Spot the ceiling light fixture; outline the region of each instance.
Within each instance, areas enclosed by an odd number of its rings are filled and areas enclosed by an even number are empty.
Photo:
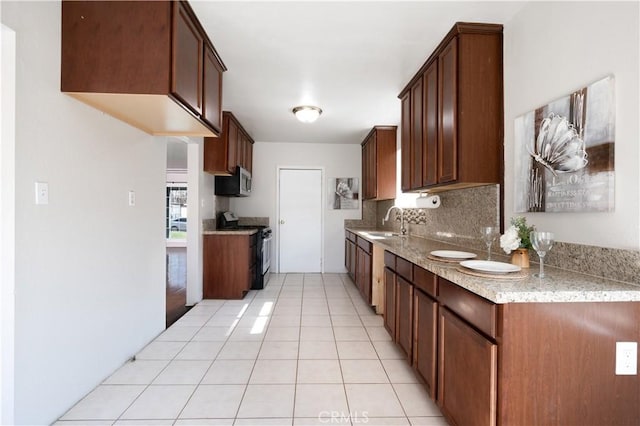
[[[292,111],[298,120],[304,123],[311,123],[317,120],[322,113],[322,109],[318,107],[314,106],[298,106],[294,107]]]

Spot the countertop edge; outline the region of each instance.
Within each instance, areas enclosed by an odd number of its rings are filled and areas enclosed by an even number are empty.
[[[371,239],[362,233],[381,231],[374,229],[344,227],[345,229],[374,244],[378,245],[396,255],[405,259],[474,293],[497,304],[518,303],[555,303],[590,302],[640,302],[640,286],[634,284],[615,281],[551,267],[546,267],[551,278],[542,281],[532,275],[538,269],[522,270],[527,276],[520,280],[495,280],[467,275],[456,270],[458,264],[442,263],[425,258],[430,251],[438,249],[451,249],[469,251],[483,256],[487,253],[447,243],[415,236],[397,237],[389,239]],[[498,256],[500,261],[506,261],[506,256]]]
[[[254,229],[231,230],[215,230],[203,231],[202,234],[203,235],[252,235],[257,233],[258,229]]]

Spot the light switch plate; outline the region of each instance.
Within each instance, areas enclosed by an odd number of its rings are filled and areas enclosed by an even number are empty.
[[[131,190],[128,193],[128,205],[131,206],[135,206],[136,200],[135,195],[135,191]]]
[[[638,342],[616,342],[616,358],[615,375],[637,375],[637,354]]]
[[[48,183],[44,182],[35,182],[35,201],[36,205],[47,205],[49,202],[49,198]]]

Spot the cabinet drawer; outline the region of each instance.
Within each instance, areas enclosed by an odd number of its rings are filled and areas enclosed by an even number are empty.
[[[438,299],[440,303],[448,308],[467,321],[474,327],[488,336],[495,339],[497,334],[496,328],[497,318],[497,312],[495,304],[445,279],[438,277],[438,288],[439,292]]]
[[[410,262],[400,257],[396,257],[396,270],[397,274],[401,276],[410,282],[413,282],[413,264]]]
[[[416,265],[413,265],[413,284],[420,289],[434,298],[437,297],[437,276],[431,272],[424,269]]]
[[[396,256],[392,253],[388,251],[384,251],[384,265],[393,271],[397,270],[396,269]]]
[[[356,241],[356,235],[353,233],[349,231],[345,230],[345,238],[355,243]]]
[[[367,252],[368,254],[372,254],[372,243],[360,237],[357,237],[357,245]]]

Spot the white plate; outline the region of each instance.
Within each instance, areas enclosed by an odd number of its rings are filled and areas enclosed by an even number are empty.
[[[477,257],[477,255],[473,253],[465,252],[461,251],[443,250],[438,250],[434,251],[429,252],[432,256],[451,259],[471,259]]]
[[[503,274],[520,271],[522,267],[508,263],[491,261],[483,260],[469,260],[460,262],[460,265],[467,268],[478,271],[491,273],[498,274]]]

